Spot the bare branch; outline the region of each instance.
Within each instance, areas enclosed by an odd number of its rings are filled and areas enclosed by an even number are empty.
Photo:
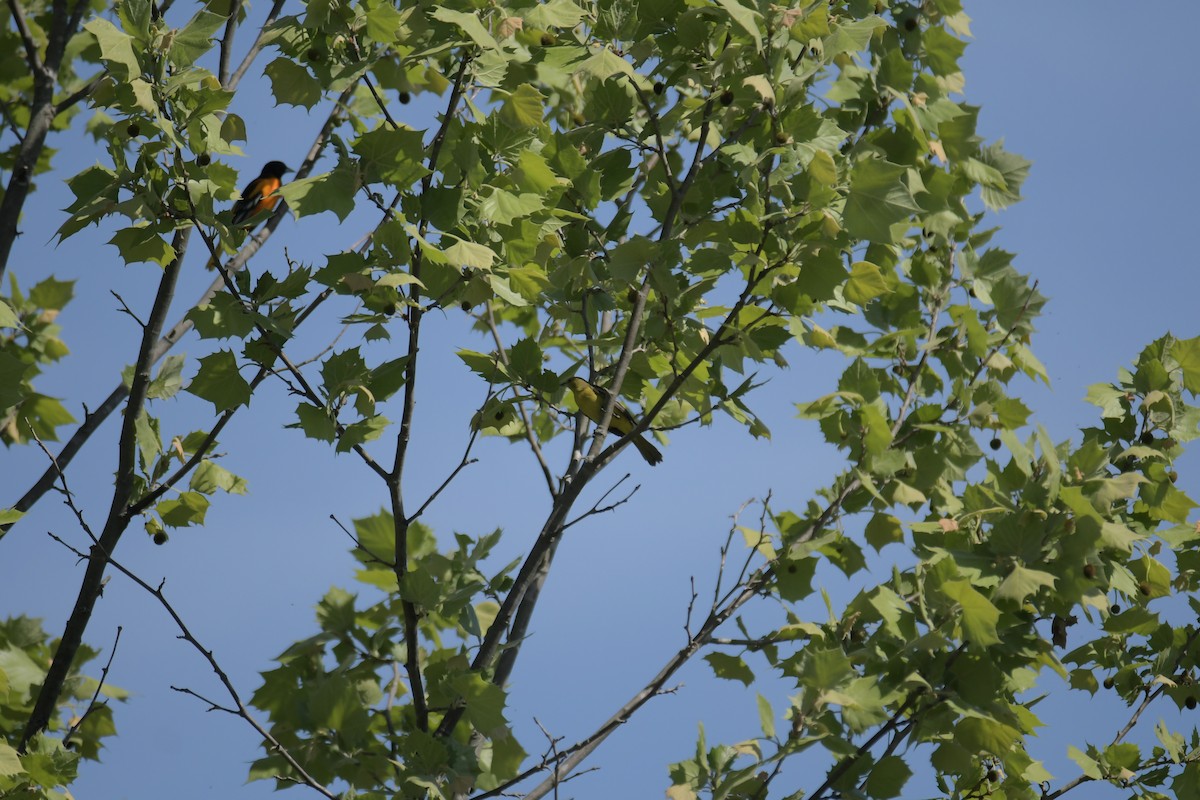
[[[521,417],[526,439],[541,470],[551,498],[555,497],[556,491],[553,475],[541,449],[540,444],[534,434],[530,417],[523,402],[517,404],[518,411]],[[502,363],[507,366],[509,362],[507,349],[504,345],[496,322],[491,303],[488,303],[483,317],[493,338],[496,350]]]
[[[37,46],[34,40],[23,11],[17,0],[7,0],[11,16],[23,43],[27,63],[31,72],[36,77],[43,69]]]
[[[221,86],[227,86],[230,78],[229,69],[235,32],[237,28],[238,17],[242,8],[242,0],[231,0],[228,16],[224,33],[220,41],[220,52],[218,76]]]
[[[118,444],[118,462],[111,506],[102,532],[91,548],[88,563],[78,596],[17,748],[23,752],[32,737],[44,730],[49,723],[62,692],[65,681],[73,664],[96,601],[100,594],[108,561],[131,519],[126,513],[135,487],[137,421],[143,411],[151,378],[152,352],[166,318],[181,269],[181,258],[177,256],[164,270],[142,338],[130,388]],[[61,463],[55,462],[53,469],[61,475]],[[184,231],[177,231],[175,241],[182,237]]]
[[[388,488],[394,527],[395,572],[398,586],[403,587],[408,569],[408,536],[411,520],[406,514],[402,486],[416,400],[419,333],[423,313],[420,307],[420,273],[423,260],[423,252],[419,242],[414,245],[410,271],[417,280],[409,286],[409,301],[407,355],[401,420],[396,439],[395,454],[392,470],[383,476]],[[428,712],[420,661],[418,616],[416,606],[410,599],[402,598],[402,610],[404,619],[405,669],[409,680],[414,712],[418,728],[423,731],[429,730]],[[427,161],[428,171],[420,183],[423,196],[430,191],[442,147],[463,95],[467,72],[473,57],[469,51],[464,51],[439,128],[431,141]],[[429,220],[423,213],[417,224],[417,238],[423,238],[428,228]]]
[[[107,662],[103,668],[94,693],[85,711],[69,729],[63,737],[64,744],[70,740],[97,706],[99,696],[102,690],[116,653],[123,627],[117,626],[116,632]],[[107,705],[107,703],[102,703],[98,705]]]
[[[270,749],[279,754],[298,775],[303,783],[330,800],[337,800],[339,795],[331,791],[310,776],[296,758],[265,728],[251,714],[228,676],[217,661],[212,651],[204,647],[192,633],[180,615],[163,593],[163,584],[154,587],[110,557],[107,562],[136,584],[151,594],[167,612],[179,630],[182,638],[202,655],[214,672],[234,704],[232,709],[223,707],[188,689],[172,688],[183,693],[192,695],[209,704],[212,709],[225,711],[243,719],[270,745]]]
[[[251,66],[262,48],[266,30],[278,17],[286,0],[274,0],[267,16],[259,30],[258,34],[239,66],[227,82],[222,80],[223,87],[230,91],[234,90]],[[352,87],[342,95],[352,94]],[[341,100],[339,106],[345,102],[345,100]]]
[[[564,523],[562,527],[563,531],[591,516],[612,511],[628,502],[641,487],[640,483],[636,485],[626,495],[616,502],[606,505],[601,505],[623,482],[629,478],[631,474],[627,473],[604,493],[591,508],[574,519]]]
[[[131,317],[143,330],[147,325],[132,311],[124,300],[116,291],[110,290],[110,294],[121,304],[122,312]]]

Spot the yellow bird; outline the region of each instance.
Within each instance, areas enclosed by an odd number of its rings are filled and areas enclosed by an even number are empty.
[[[570,377],[565,384],[570,389],[579,408],[589,419],[599,424],[611,396],[608,390],[594,385],[579,377]],[[614,407],[609,427],[611,431],[625,436],[638,424],[625,406],[618,401]],[[631,440],[643,458],[652,466],[661,462],[663,457],[660,451],[640,435]]]

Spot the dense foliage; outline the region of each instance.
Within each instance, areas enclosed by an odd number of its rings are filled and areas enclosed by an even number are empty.
[[[246,700],[177,616],[181,632],[213,666],[230,694],[221,707],[255,726],[265,746],[250,775],[334,797],[539,797],[551,792],[694,657],[729,681],[781,680],[795,689],[784,709],[758,695],[761,734],[740,743],[679,745],[694,755],[669,766],[669,797],[1053,797],[1101,780],[1141,797],[1198,796],[1200,735],[1158,724],[1155,745],[1129,736],[1155,699],[1194,707],[1200,538],[1172,464],[1200,423],[1200,340],[1159,339],[1113,382],[1090,390],[1100,417],[1073,440],[1030,423],[1031,410],[1009,390],[1015,378],[1048,379],[1029,344],[1044,297],[991,240],[984,213],[1016,202],[1029,163],[979,134],[958,64],[969,28],[959,0],[820,0],[784,6],[738,0],[561,0],[488,4],[320,0],[295,9],[278,0],[262,20],[236,0],[197,5],[12,0],[4,13],[5,194],[0,209],[0,271],[11,275],[0,309],[0,434],[8,447],[46,447],[56,460],[0,520],[9,530],[53,487],[108,477],[73,475],[69,462],[111,412],[122,411],[110,510],[93,540],[75,607],[57,640],[21,617],[0,626],[0,792],[23,797],[63,796],[81,758],[94,758],[115,716],[79,667],[96,653],[81,642],[107,574],[119,570],[124,534],[140,526],[159,544],[246,484],[215,457],[221,432],[266,380],[282,380],[299,399],[289,426],[359,460],[376,475],[383,510],[353,523],[363,596],[333,589],[318,606],[319,631],[289,648]],[[716,592],[689,612],[688,641],[591,736],[533,758],[511,728],[505,693],[564,533],[579,517],[622,508],[579,501],[631,438],[593,437],[562,382],[575,373],[614,390],[598,429],[607,429],[616,396],[637,409],[635,435],[684,435],[724,414],[758,437],[771,435],[754,407],[764,379],[821,350],[845,359],[836,387],[793,386],[797,411],[845,456],[816,497],[775,497],[742,516]],[[406,471],[429,312],[465,318],[493,344],[459,350],[486,399],[466,424],[532,452],[527,482],[547,490],[550,510],[522,559],[503,566],[488,558],[503,535],[436,532],[421,519],[442,493],[414,497]],[[100,226],[123,259],[158,283],[151,307],[137,310],[143,340],[106,403],[77,423],[62,400],[38,393],[38,375],[68,354],[55,318],[71,313],[72,285],[8,260],[33,179],[54,180],[52,144],[86,130],[98,162],[66,181],[74,197],[58,236]],[[245,77],[262,73],[278,101],[328,116],[275,213],[255,234],[231,225],[227,207],[257,169],[235,169],[247,124],[227,109]],[[1132,712],[1110,743],[1079,741],[1077,780],[1055,780],[1026,749],[1040,723],[1033,706],[1058,683],[1121,698]],[[252,259],[285,214],[346,216],[367,205],[378,218],[356,249],[267,263]],[[177,323],[167,321],[179,276],[190,249],[189,269],[219,261],[211,291]],[[834,569],[863,586],[848,603],[814,619],[797,611]],[[299,328],[351,326],[316,363],[297,363],[287,351]],[[155,406],[185,391],[213,405],[191,430],[165,430]],[[402,111],[412,100],[437,104],[437,118],[413,128]],[[555,463],[542,446],[559,435],[573,439],[569,463]],[[209,346],[199,358],[168,354],[187,335]],[[793,757],[818,766],[776,780]]]

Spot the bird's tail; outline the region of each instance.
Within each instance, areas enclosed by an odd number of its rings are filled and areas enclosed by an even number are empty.
[[[633,438],[632,442],[642,457],[652,466],[656,465],[662,461],[663,457],[660,451],[652,445],[643,437],[639,435]]]

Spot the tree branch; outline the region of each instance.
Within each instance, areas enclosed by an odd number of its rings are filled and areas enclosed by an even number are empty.
[[[22,40],[25,49],[26,61],[30,70],[35,76],[42,72],[43,68],[36,43],[34,41],[24,13],[17,0],[6,0],[16,28]]]
[[[242,8],[242,0],[232,0],[229,9],[229,15],[226,22],[225,31],[220,41],[220,50],[218,78],[222,86],[228,86],[230,77],[229,69],[235,32],[237,28],[239,14]]]
[[[180,615],[167,599],[162,591],[165,581],[157,587],[152,586],[115,560],[109,559],[114,568],[152,595],[168,613],[180,631],[181,637],[203,656],[234,703],[234,709],[224,708],[187,689],[171,688],[197,697],[207,702],[214,708],[232,713],[246,721],[264,741],[270,744],[270,749],[279,754],[300,777],[300,781],[330,800],[336,800],[341,796],[329,790],[309,774],[295,757],[261,724],[251,714],[225,671],[221,668],[212,651],[204,647],[192,633]]]
[[[262,48],[266,29],[277,19],[286,0],[275,0],[254,41],[240,64],[228,81],[222,80],[223,87],[231,91],[235,89],[251,66]],[[339,108],[347,101],[339,101]],[[352,89],[346,92],[352,94]]]
[[[417,224],[418,241],[413,248],[411,274],[418,280],[410,285],[408,323],[408,336],[402,417],[397,435],[393,468],[385,477],[393,516],[395,560],[394,569],[401,594],[404,621],[405,669],[409,680],[417,726],[422,732],[429,729],[428,712],[420,664],[420,642],[417,609],[412,600],[404,597],[405,578],[408,570],[408,533],[412,521],[405,513],[402,485],[416,401],[418,349],[422,311],[420,307],[420,274],[423,258],[421,243],[430,222],[424,211]],[[440,126],[431,142],[427,159],[428,173],[422,178],[421,191],[423,196],[429,192],[438,167],[439,155],[463,94],[467,71],[472,59],[471,52],[464,50]]]
[[[58,466],[65,470],[78,452],[100,426],[128,395],[128,388],[121,381],[94,412],[85,415],[84,422],[72,435],[57,456]],[[342,116],[345,106],[353,92],[352,87],[342,93],[329,116],[319,132],[298,172],[301,177],[308,174]],[[284,214],[282,210],[270,218],[261,230],[252,237],[223,267],[228,272],[240,271],[266,241],[282,221]],[[195,325],[185,314],[156,343],[152,352],[152,362],[156,363],[172,349]],[[53,484],[56,476],[55,466],[47,469],[13,507],[18,511],[25,512],[32,508]],[[192,307],[205,306],[225,285],[225,277],[219,274]],[[184,259],[191,231],[189,227],[173,242],[177,259]],[[333,292],[325,291],[297,319],[297,326]],[[10,530],[13,523],[0,526],[0,538]],[[2,214],[0,210],[0,232],[3,227]],[[0,235],[0,250],[4,244]]]
[[[151,378],[152,354],[168,312],[182,264],[182,258],[178,255],[164,270],[143,335],[126,404],[122,428],[118,442],[118,463],[111,505],[106,522],[97,542],[90,549],[88,563],[76,602],[17,748],[24,753],[30,740],[47,727],[63,690],[64,683],[75,660],[83,635],[103,586],[104,573],[110,557],[131,520],[127,513],[134,492],[137,445],[137,422],[143,411]],[[175,244],[179,244],[184,231],[176,231]]]

